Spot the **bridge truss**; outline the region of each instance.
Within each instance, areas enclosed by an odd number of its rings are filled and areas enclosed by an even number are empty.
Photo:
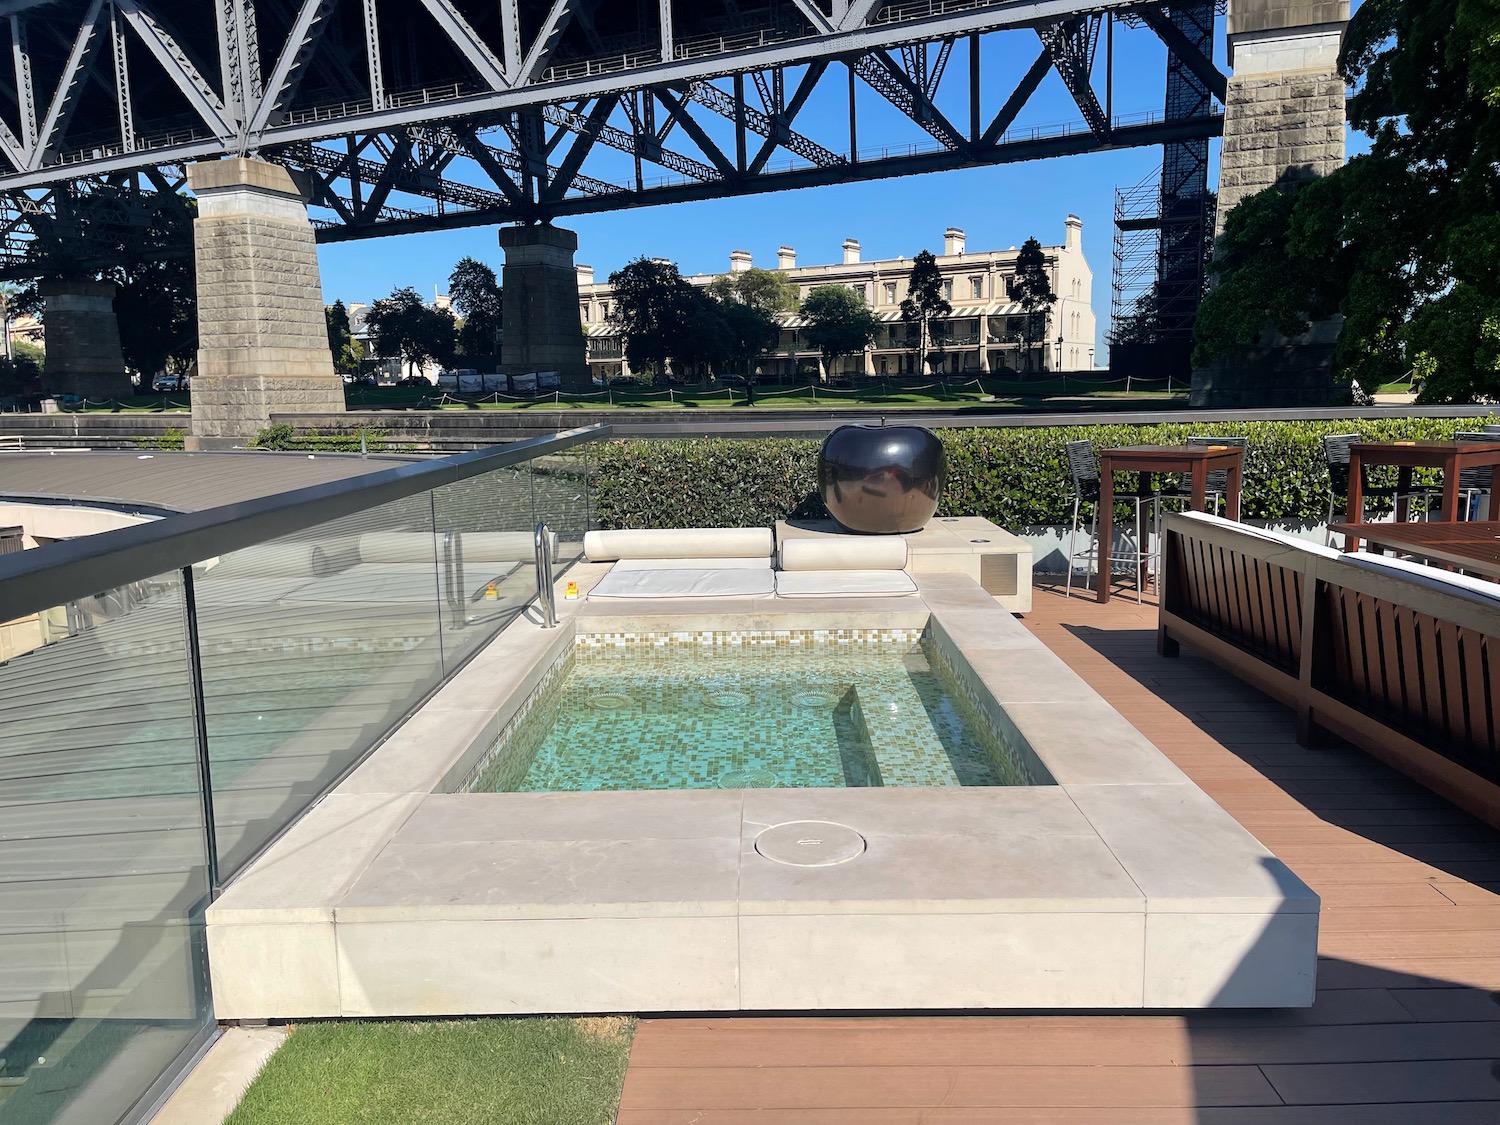
[[[1222,122],[1208,98],[1191,114],[1114,115],[1112,28],[1117,17],[1151,28],[1168,47],[1170,65],[1222,101],[1224,83],[1201,36],[1183,35],[1178,4],[1079,0],[213,0],[0,0],[0,91],[0,278],[88,270],[111,258],[186,252],[153,232],[180,227],[184,164],[226,155],[252,155],[284,165],[306,186],[321,242],[476,225],[545,221],[570,215],[985,165],[1141,145],[1205,147]],[[1049,129],[1016,125],[1032,96],[1055,73],[1073,97],[1080,120]],[[996,64],[1000,36],[1031,45],[1029,67]]]

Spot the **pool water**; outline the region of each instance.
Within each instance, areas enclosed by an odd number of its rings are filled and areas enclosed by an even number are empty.
[[[463,791],[496,792],[795,787],[1018,785],[1045,783],[1029,751],[1016,752],[993,733],[925,640],[790,644],[769,640],[759,643],[578,645],[470,776]]]

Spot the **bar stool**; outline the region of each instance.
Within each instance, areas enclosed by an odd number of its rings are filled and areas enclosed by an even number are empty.
[[[1066,454],[1074,490],[1072,519],[1069,532],[1065,596],[1070,596],[1075,560],[1086,559],[1086,574],[1092,576],[1095,572],[1101,480],[1098,459],[1091,442],[1080,440],[1066,443]],[[1115,554],[1113,558],[1131,561],[1133,570],[1137,575],[1137,603],[1143,600],[1143,583],[1139,577],[1143,563],[1149,571],[1155,557],[1150,550],[1150,543],[1142,544],[1145,505],[1152,505],[1152,527],[1160,520],[1157,494],[1145,495],[1116,495],[1116,501],[1133,502],[1135,509],[1135,550]],[[1087,532],[1087,547],[1081,555],[1076,549],[1076,539],[1082,528],[1082,507],[1087,502],[1093,508]]]

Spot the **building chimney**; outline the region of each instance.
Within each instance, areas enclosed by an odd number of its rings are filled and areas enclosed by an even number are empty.
[[[857,239],[849,238],[844,241],[842,245],[843,253],[843,264],[854,264],[860,262],[860,244]]]
[[[780,246],[777,251],[778,261],[777,269],[788,270],[796,269],[796,253],[793,248],[785,246]]]
[[[1083,225],[1082,221],[1078,216],[1069,214],[1066,220],[1066,226],[1067,230],[1065,244],[1065,249],[1072,250],[1080,250]]]
[[[749,251],[741,250],[733,250],[730,254],[730,273],[749,271],[752,267],[752,256]]]
[[[594,268],[590,265],[576,264],[577,282],[579,286],[592,286],[595,282]]]
[[[944,256],[958,256],[963,255],[965,251],[966,239],[964,231],[955,227],[950,227],[945,231],[944,240]]]

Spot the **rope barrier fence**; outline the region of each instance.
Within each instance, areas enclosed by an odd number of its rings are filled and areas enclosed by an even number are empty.
[[[612,406],[665,400],[668,404],[721,398],[730,405],[754,399],[789,399],[803,397],[815,402],[823,395],[831,399],[865,399],[874,403],[897,396],[928,394],[947,399],[991,395],[1020,396],[1065,393],[1086,393],[1120,388],[1129,393],[1174,393],[1172,377],[1148,378],[1130,374],[1117,378],[1101,378],[1094,375],[1044,372],[1031,379],[980,378],[948,379],[916,384],[899,383],[880,375],[858,386],[835,386],[817,381],[795,386],[694,388],[690,386],[653,388],[606,383],[601,389],[587,392],[557,389],[512,394],[495,391],[479,394],[456,394],[445,390],[436,394],[411,397],[394,388],[362,389],[350,399],[360,405],[407,405],[422,409],[435,407],[515,404],[520,405],[606,402]],[[191,403],[163,397],[155,402],[83,399],[58,403],[58,412],[75,413],[90,410],[188,410]],[[34,407],[17,405],[10,408],[14,413]]]

